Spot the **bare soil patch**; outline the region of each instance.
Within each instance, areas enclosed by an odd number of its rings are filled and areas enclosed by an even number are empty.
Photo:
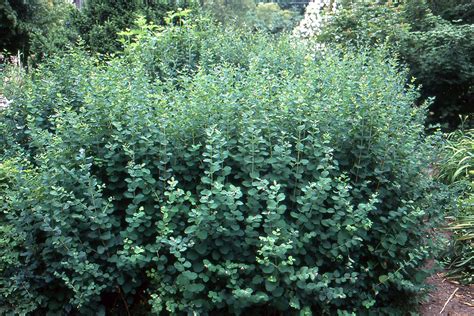
[[[420,314],[424,316],[440,315],[451,316],[474,316],[474,285],[467,286],[459,284],[455,282],[447,280],[443,271],[442,271],[430,277],[427,281],[428,284],[434,287],[428,296],[428,301],[421,306],[420,310]]]

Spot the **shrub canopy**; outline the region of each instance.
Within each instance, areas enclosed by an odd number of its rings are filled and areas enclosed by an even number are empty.
[[[441,213],[442,195],[426,171],[436,150],[424,133],[425,107],[413,107],[419,92],[405,81],[405,73],[383,50],[329,51],[316,56],[310,47],[283,37],[276,40],[269,36],[188,23],[160,29],[142,23],[140,29],[124,33],[124,53],[104,61],[74,49],[61,58],[53,58],[24,78],[21,89],[7,96],[14,103],[0,114],[2,140],[1,189],[3,194],[0,241],[10,249],[0,257],[2,312],[14,311],[102,313],[126,309],[135,313],[242,313],[276,311],[286,314],[326,314],[369,313],[402,314],[411,298],[422,289],[426,274],[421,268],[432,250],[427,232]]]

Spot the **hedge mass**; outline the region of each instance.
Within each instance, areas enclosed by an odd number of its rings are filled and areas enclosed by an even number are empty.
[[[2,150],[2,194],[1,241],[11,248],[1,256],[1,304],[3,311],[76,312],[83,314],[127,309],[135,313],[243,314],[268,310],[289,314],[362,314],[374,311],[393,315],[402,314],[409,298],[420,291],[426,273],[420,269],[432,249],[426,234],[441,213],[442,196],[438,186],[425,171],[436,151],[431,138],[424,136],[425,107],[413,107],[418,92],[404,81],[405,73],[381,49],[350,52],[329,50],[315,55],[310,45],[295,44],[284,35],[277,40],[262,34],[243,34],[233,30],[218,31],[185,24],[159,30],[144,25],[125,45],[124,53],[103,61],[77,50],[49,61],[24,79],[22,89],[7,96],[15,102],[0,114]],[[170,42],[177,43],[172,56],[166,48]]]

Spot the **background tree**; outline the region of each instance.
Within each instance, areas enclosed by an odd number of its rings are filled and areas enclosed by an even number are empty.
[[[456,20],[461,23],[468,24],[474,23],[474,2],[470,0],[428,0],[427,3],[434,14],[440,15],[442,17],[447,20],[452,21]]]
[[[28,1],[20,0],[3,0],[0,4],[0,49],[15,54],[19,51],[25,56],[35,55],[34,57],[38,58],[52,53],[63,47],[68,43],[74,40],[76,35],[68,20],[73,7],[63,0],[32,0]]]

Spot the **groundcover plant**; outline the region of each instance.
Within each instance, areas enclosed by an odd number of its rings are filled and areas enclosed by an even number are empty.
[[[0,236],[0,306],[2,313],[65,313],[196,314],[243,314],[269,312],[285,314],[404,314],[422,288],[427,273],[421,268],[433,249],[428,233],[439,217],[445,199],[440,186],[429,176],[428,168],[436,152],[435,138],[424,135],[425,107],[413,107],[418,91],[404,80],[406,73],[384,49],[314,52],[310,43],[294,43],[290,38],[248,33],[195,22],[160,28],[142,23],[140,28],[123,33],[124,52],[111,57],[91,57],[78,48],[46,62],[17,82],[22,85],[5,88],[11,106],[0,112],[1,144],[0,184],[2,209]]]

